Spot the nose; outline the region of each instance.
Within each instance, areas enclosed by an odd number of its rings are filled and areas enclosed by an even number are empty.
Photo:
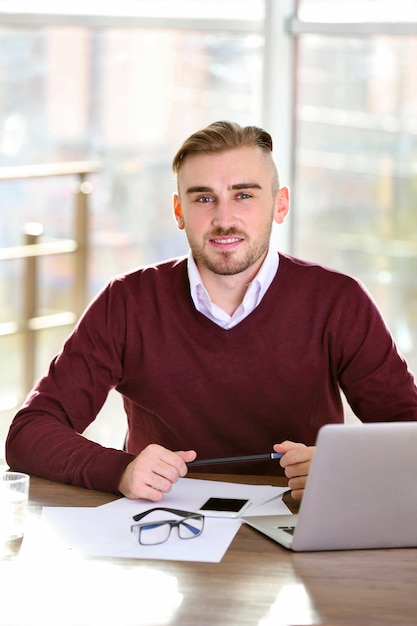
[[[215,208],[212,220],[213,226],[217,227],[226,228],[230,227],[235,224],[236,220],[234,209],[231,202],[226,199],[218,199]]]

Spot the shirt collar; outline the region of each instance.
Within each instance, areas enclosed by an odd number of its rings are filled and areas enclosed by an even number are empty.
[[[277,271],[279,263],[279,257],[277,251],[270,245],[266,256],[258,272],[249,285],[244,297],[243,301],[233,316],[229,316],[212,302],[202,282],[201,277],[191,251],[189,253],[187,263],[187,268],[190,286],[190,290],[193,301],[198,311],[202,313],[223,327],[230,327],[236,324],[253,311],[262,299],[271,283]]]

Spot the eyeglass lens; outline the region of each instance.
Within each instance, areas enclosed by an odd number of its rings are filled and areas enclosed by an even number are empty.
[[[139,542],[144,545],[152,545],[165,542],[168,538],[171,531],[171,527],[169,523],[149,523],[151,524],[146,524],[139,527]]]
[[[132,526],[132,530],[136,535],[140,544],[145,545],[154,545],[165,542],[169,537],[171,532],[171,528],[175,526],[178,528],[178,534],[181,539],[190,539],[199,536],[202,532],[204,524],[204,516],[197,516],[176,522],[156,522],[136,525]]]

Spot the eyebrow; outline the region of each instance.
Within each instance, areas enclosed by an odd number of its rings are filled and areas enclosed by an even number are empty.
[[[238,190],[251,189],[255,188],[258,189],[262,189],[261,184],[254,182],[249,182],[247,183],[238,183],[228,186],[228,190]],[[205,186],[191,186],[186,191],[187,194],[198,193],[210,193],[214,191],[213,188]]]

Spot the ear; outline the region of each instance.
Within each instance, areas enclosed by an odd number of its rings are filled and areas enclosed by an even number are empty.
[[[173,201],[174,213],[178,228],[181,230],[185,229],[184,222],[182,208],[179,198],[178,194],[174,192],[173,197]]]
[[[275,206],[274,219],[276,223],[281,224],[283,223],[289,211],[289,189],[286,187],[281,187],[278,191],[275,201]]]

